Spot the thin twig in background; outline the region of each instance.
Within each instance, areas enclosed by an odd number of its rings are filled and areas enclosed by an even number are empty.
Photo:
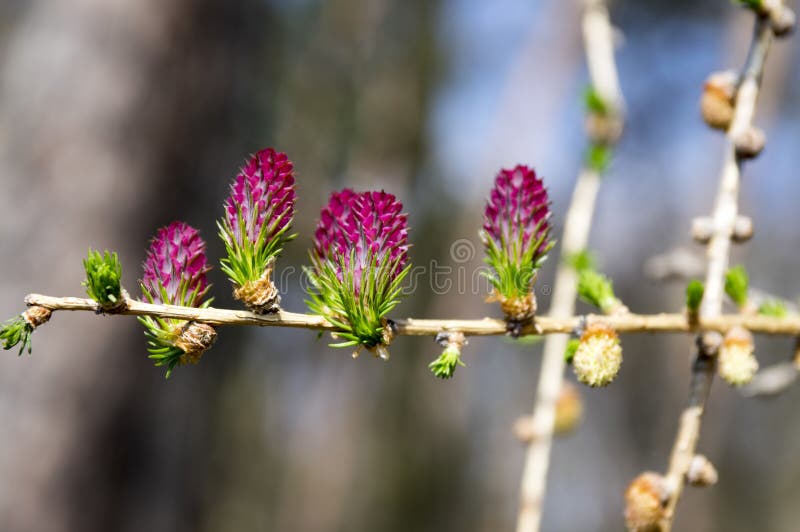
[[[752,125],[764,65],[773,37],[773,32],[767,19],[763,17],[757,17],[752,44],[737,93],[733,120],[727,134],[728,139],[725,158],[713,218],[714,231],[707,248],[708,262],[704,296],[700,311],[701,321],[721,316],[724,293],[724,282],[738,209],[738,198],[741,175],[741,160],[737,155],[734,139]],[[716,360],[707,342],[698,341],[699,348],[693,364],[688,405],[681,415],[666,477],[667,497],[664,516],[659,525],[662,532],[671,530],[677,504],[685,482],[685,477],[695,453],[703,415],[716,367]]]
[[[562,386],[565,364],[564,355],[568,338],[565,334],[547,337],[533,412],[532,429],[535,436],[528,444],[521,485],[517,532],[534,532],[539,531],[552,441],[556,403]],[[587,0],[584,6],[582,25],[585,47],[592,88],[609,107],[615,118],[621,120],[623,104],[614,57],[613,30],[605,4],[602,0]],[[583,251],[587,244],[601,176],[599,171],[586,166],[578,177],[565,221],[561,245],[563,257]],[[574,313],[578,278],[575,270],[562,261],[557,270],[550,314],[554,318],[565,318]]]

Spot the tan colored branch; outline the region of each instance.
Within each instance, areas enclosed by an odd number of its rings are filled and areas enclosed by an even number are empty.
[[[563,383],[564,355],[568,339],[566,335],[549,336],[545,344],[542,364],[533,411],[531,426],[535,437],[528,444],[521,485],[517,532],[539,532],[542,509],[550,458],[557,400]],[[592,87],[607,105],[621,126],[623,103],[614,57],[613,31],[604,0],[585,0],[582,21],[583,37]],[[561,243],[562,257],[583,251],[587,246],[601,176],[596,170],[584,168],[578,177],[565,221]],[[574,313],[578,279],[576,272],[562,261],[556,272],[554,292],[549,312],[553,319],[566,319]],[[544,318],[537,318],[538,325],[544,329]],[[615,316],[616,320],[625,320],[625,316]],[[617,328],[622,323],[618,322],[610,326]],[[679,320],[686,321],[682,315]]]
[[[622,333],[665,333],[669,332],[686,333],[702,330],[725,332],[737,326],[743,327],[753,332],[774,335],[800,335],[800,316],[781,318],[768,316],[736,314],[702,318],[698,325],[691,324],[683,313],[643,315],[629,313],[607,316],[590,314],[585,316],[541,316],[536,318],[537,331],[527,328],[524,334],[563,335],[571,333],[578,326],[584,324],[602,323]],[[223,326],[263,326],[299,328],[336,331],[335,327],[326,321],[322,316],[281,311],[274,314],[260,315],[244,310],[222,309],[210,307],[205,309],[170,305],[159,305],[128,299],[126,308],[117,313],[121,315],[149,316],[184,320]],[[441,331],[457,331],[469,336],[496,336],[506,334],[506,324],[504,320],[489,318],[468,320],[448,319],[426,319],[408,318],[393,320],[396,335],[417,336],[434,336]],[[25,299],[27,305],[43,307],[53,311],[80,311],[101,312],[99,305],[91,299],[72,297],[55,297],[30,293]]]
[[[583,0],[585,5],[582,20],[582,29],[588,69],[593,89],[597,92],[604,102],[612,107],[615,112],[620,113],[624,110],[624,102],[618,76],[614,54],[614,29],[611,24],[605,0]]]
[[[713,233],[707,247],[708,264],[704,297],[700,311],[700,320],[703,326],[721,316],[724,293],[724,277],[729,264],[729,255],[738,209],[738,198],[741,174],[741,161],[736,152],[736,139],[752,127],[763,68],[773,37],[773,32],[765,18],[757,17],[753,41],[737,92],[733,119],[727,134],[726,154],[713,219]],[[672,450],[666,482],[669,489],[663,518],[659,524],[661,532],[671,531],[676,506],[682,492],[686,474],[694,457],[706,403],[715,371],[716,362],[713,343],[701,342],[693,366],[688,406],[681,415],[678,431]]]

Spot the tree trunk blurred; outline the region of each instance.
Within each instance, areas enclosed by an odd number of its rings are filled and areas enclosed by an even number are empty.
[[[246,40],[260,30],[242,5],[227,6],[200,0],[56,0],[32,2],[21,8],[13,32],[6,37],[0,97],[0,165],[4,192],[0,197],[0,253],[4,258],[0,292],[0,308],[7,317],[24,310],[22,300],[27,291],[79,295],[83,276],[81,261],[88,247],[116,249],[123,262],[123,284],[136,296],[139,265],[147,239],[157,226],[183,216],[213,237],[213,217],[204,201],[220,191],[205,194],[203,184],[220,180],[199,174],[197,168],[221,153],[215,146],[226,135],[232,90],[243,91],[232,72],[249,72],[235,60],[237,48],[259,49]],[[141,332],[132,320],[60,314],[34,336],[34,356],[17,359],[9,352],[0,358],[0,531],[197,530],[203,491],[201,457],[207,430],[199,396],[209,401],[216,387],[204,385],[202,372],[185,372],[164,386],[162,370],[148,367]]]

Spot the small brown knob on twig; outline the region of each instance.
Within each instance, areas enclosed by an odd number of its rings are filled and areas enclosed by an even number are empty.
[[[736,94],[738,79],[738,74],[731,70],[712,73],[705,82],[700,106],[703,119],[710,127],[724,131],[728,129],[732,121],[734,113],[734,102]]]
[[[27,310],[22,313],[22,317],[31,328],[35,329],[49,320],[52,314],[51,310],[42,306],[32,305]]]
[[[712,486],[718,482],[718,473],[714,466],[704,455],[698,454],[693,457],[686,475],[686,479],[689,484],[696,487],[705,487]]]
[[[583,405],[579,390],[573,383],[563,382],[555,407],[555,416],[553,430],[553,435],[564,435],[574,430],[581,421],[583,414]],[[523,443],[529,443],[538,437],[534,428],[533,416],[527,415],[519,417],[515,421],[512,430],[515,437]]]
[[[554,425],[553,430],[555,435],[564,435],[574,430],[580,423],[583,416],[583,404],[579,389],[574,384],[565,381],[562,386],[556,404]]]
[[[783,5],[777,12],[773,12],[770,17],[770,21],[773,32],[778,37],[782,37],[790,35],[794,31],[796,24],[796,16],[794,11],[790,7]]]
[[[595,113],[591,113],[586,116],[585,125],[587,135],[593,142],[603,145],[610,145],[617,142],[621,136],[623,131],[623,120],[615,113],[609,113],[603,114]]]
[[[670,491],[667,486],[666,479],[660,474],[653,472],[645,472],[636,477],[629,485],[625,492],[625,520],[627,529],[631,532],[651,532],[659,530],[658,524],[666,515],[666,503],[669,498]]]
[[[752,218],[745,216],[737,216],[734,224],[732,236],[732,240],[737,243],[744,243],[752,238],[754,231],[753,221]]]
[[[205,351],[209,349],[215,342],[217,338],[216,330],[208,324],[191,321],[185,324],[181,329],[179,335],[175,341],[175,346],[184,351],[184,353],[181,357],[181,363],[197,364]]]
[[[512,430],[515,437],[521,442],[525,444],[528,444],[537,438],[533,426],[533,416],[529,415],[517,417],[513,425]]]
[[[766,135],[760,128],[754,127],[750,127],[733,135],[733,141],[736,153],[739,158],[746,159],[751,159],[757,157],[764,149],[766,141]]]
[[[723,342],[723,337],[719,332],[713,331],[707,331],[699,336],[697,343],[698,347],[701,351],[701,352],[707,356],[715,356],[718,352]]]
[[[708,217],[697,217],[692,220],[691,235],[695,241],[701,244],[707,244],[712,238],[714,231],[714,223],[712,218]]]

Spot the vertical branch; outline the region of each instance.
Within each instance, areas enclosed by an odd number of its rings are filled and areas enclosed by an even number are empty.
[[[569,335],[549,335],[545,342],[542,365],[533,412],[532,429],[533,437],[528,445],[522,479],[517,527],[517,532],[535,532],[539,530],[546,479],[549,463],[556,403],[562,383],[565,364],[564,355]],[[563,254],[580,251],[586,247],[591,217],[593,213],[600,177],[597,171],[584,169],[578,178],[566,219],[562,250]],[[577,274],[574,269],[562,262],[556,272],[554,293],[551,302],[550,315],[562,317],[571,315],[574,311],[577,288]]]
[[[562,384],[565,364],[564,357],[568,335],[550,335],[545,342],[542,366],[533,410],[532,429],[534,436],[528,445],[522,479],[517,527],[517,532],[535,532],[539,530],[552,442],[556,403]],[[610,118],[621,123],[623,104],[613,52],[613,30],[604,0],[585,0],[582,23],[583,36],[592,88],[609,108]],[[600,171],[586,164],[578,177],[566,217],[561,244],[561,257],[567,257],[586,249],[600,181]],[[569,316],[574,313],[578,279],[576,271],[562,260],[556,272],[554,293],[551,300],[550,315],[557,318]]]
[[[733,119],[727,134],[726,154],[713,216],[713,233],[707,248],[708,264],[704,296],[700,311],[700,320],[721,316],[724,293],[724,278],[729,262],[729,255],[738,209],[738,199],[741,176],[741,160],[737,153],[735,140],[750,128],[752,123],[765,60],[773,38],[773,32],[766,17],[758,17],[755,24],[754,37],[737,92]],[[685,482],[685,477],[696,449],[704,411],[716,367],[715,353],[719,343],[719,338],[701,336],[698,340],[698,351],[693,364],[688,406],[681,415],[666,477],[667,495],[664,517],[659,524],[661,532],[671,531],[675,509]]]

